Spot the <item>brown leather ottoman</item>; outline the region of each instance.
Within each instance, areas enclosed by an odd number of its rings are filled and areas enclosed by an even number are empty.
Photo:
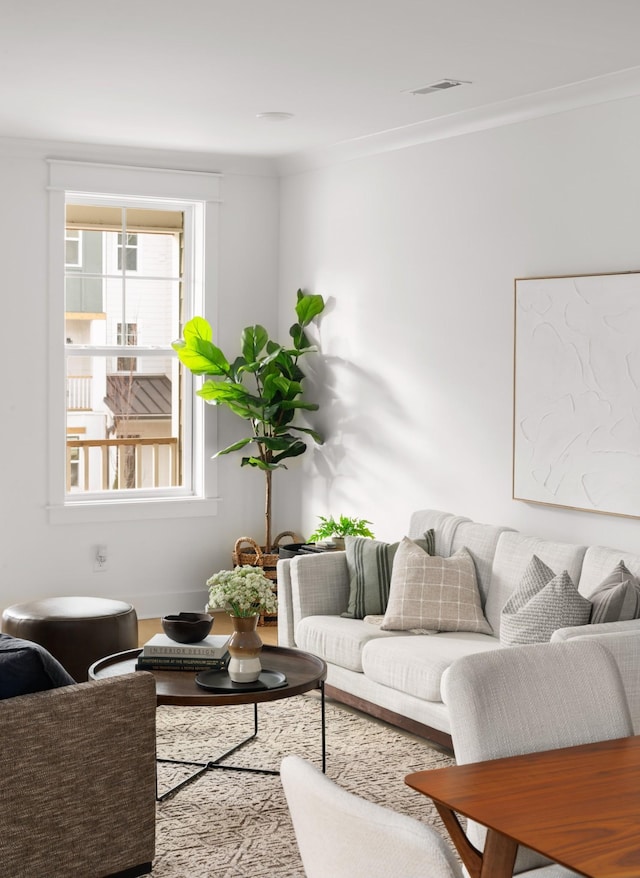
[[[129,604],[121,601],[94,597],[67,596],[39,599],[12,606],[4,610],[2,617],[2,633],[39,643],[53,655],[76,681],[80,682],[88,680],[88,667],[100,657],[138,647],[138,631],[136,610]]]

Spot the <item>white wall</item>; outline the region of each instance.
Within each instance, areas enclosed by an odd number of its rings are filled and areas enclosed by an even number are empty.
[[[222,171],[224,175],[220,230],[219,305],[218,340],[225,351],[235,352],[242,327],[258,321],[273,330],[278,310],[282,334],[289,330],[297,287],[324,294],[329,302],[321,327],[322,356],[307,360],[309,395],[323,404],[314,420],[328,440],[275,475],[275,530],[313,530],[317,515],[342,512],[371,518],[381,539],[396,539],[405,531],[411,509],[431,506],[557,539],[609,545],[632,551],[640,548],[640,521],[528,504],[511,500],[513,277],[640,269],[640,99],[632,98],[352,161],[278,180],[269,161],[0,140],[0,238],[3,256],[3,397],[0,454],[3,475],[0,508],[0,607],[36,596],[79,593],[119,597],[134,602],[141,617],[199,607],[205,599],[204,579],[229,563],[234,540],[245,533],[260,540],[263,533],[263,478],[230,456],[219,461],[219,511],[216,517],[149,520],[106,524],[50,525],[47,514],[47,234],[46,157]],[[227,412],[219,412],[220,447],[241,435],[241,425]],[[92,573],[96,545],[109,546],[109,571]]]
[[[331,300],[321,327],[322,358],[312,379],[321,410],[314,420],[328,438],[323,448],[305,456],[296,480],[289,481],[279,501],[298,514],[308,534],[319,514],[353,514],[373,520],[379,538],[397,539],[405,533],[411,510],[431,506],[550,538],[640,551],[639,520],[529,504],[511,499],[513,335],[513,289],[515,277],[640,270],[640,98],[631,98],[362,158],[288,176],[281,181],[280,289],[283,326],[290,290],[301,284]]]
[[[3,478],[0,505],[0,608],[32,597],[65,594],[103,595],[132,601],[141,617],[203,607],[206,598],[205,579],[215,571],[231,565],[231,554],[236,538],[247,533],[260,541],[263,533],[263,479],[256,471],[241,470],[237,456],[219,461],[219,511],[216,517],[51,525],[47,513],[47,233],[47,157],[223,172],[223,201],[220,212],[219,317],[208,315],[217,325],[217,339],[228,356],[236,356],[242,327],[258,321],[273,329],[277,307],[278,182],[269,163],[229,157],[193,155],[0,140],[0,236],[3,258],[2,293],[3,337],[1,351],[4,377],[0,453]],[[220,412],[218,430],[220,448],[234,440],[241,426],[228,412]],[[103,573],[92,572],[97,544],[108,546],[109,570]]]

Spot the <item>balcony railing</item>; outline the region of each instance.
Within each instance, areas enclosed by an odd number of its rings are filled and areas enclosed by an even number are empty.
[[[67,439],[66,492],[74,490],[88,491],[175,486],[178,482],[178,439],[174,437],[158,438]]]
[[[67,376],[67,410],[74,411],[90,411],[92,408],[91,392],[92,376]]]

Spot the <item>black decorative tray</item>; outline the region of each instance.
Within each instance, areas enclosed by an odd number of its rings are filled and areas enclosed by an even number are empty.
[[[286,677],[282,672],[263,669],[257,681],[245,683],[232,682],[227,670],[208,670],[200,672],[196,677],[196,682],[201,688],[216,692],[226,693],[243,691],[248,692],[264,691],[284,687],[287,683]]]

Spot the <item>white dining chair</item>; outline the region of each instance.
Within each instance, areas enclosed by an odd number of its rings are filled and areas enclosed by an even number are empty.
[[[307,878],[415,878],[462,878],[462,870],[447,842],[434,828],[410,817],[371,802],[346,791],[301,757],[289,754],[281,762],[281,779],[293,824],[299,850]]]
[[[466,656],[454,662],[443,679],[443,698],[448,707],[456,762],[463,764],[629,736],[633,734],[632,722],[620,674],[614,658],[599,642],[583,640],[517,646]],[[567,878],[577,874],[554,863],[527,848],[519,848],[514,871],[521,878]],[[483,848],[486,831],[479,825],[469,820],[466,832],[472,844],[479,849]]]

